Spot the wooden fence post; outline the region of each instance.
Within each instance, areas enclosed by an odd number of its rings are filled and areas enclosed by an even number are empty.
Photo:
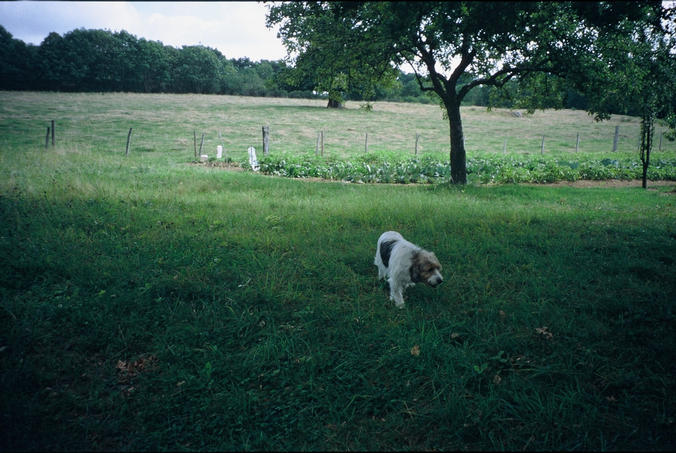
[[[321,155],[323,158],[324,148],[324,132],[322,129],[321,134]]]
[[[200,145],[199,150],[199,154],[201,158],[202,149],[204,141],[204,137],[205,135],[206,134],[202,133]]]
[[[47,149],[49,145],[50,128],[48,125],[45,140],[45,149]]]
[[[365,135],[365,153],[368,153],[368,132],[366,132]]]
[[[416,133],[415,136],[415,153],[416,157],[418,153],[418,144],[420,136],[420,134]]]
[[[541,155],[545,154],[544,153],[544,149],[545,137],[543,134],[541,144]]]
[[[130,145],[130,141],[132,133],[132,128],[130,128],[128,134],[127,141],[126,145],[125,156],[128,156]]]
[[[269,153],[269,126],[262,126],[263,146],[263,153],[266,157]]]
[[[51,137],[52,147],[56,146],[55,145],[55,121],[53,120],[51,120]]]
[[[614,135],[612,152],[618,151],[617,150],[619,138],[619,125],[615,127],[615,131]]]
[[[579,132],[577,133],[576,142],[575,151],[578,152],[579,150],[580,136]]]

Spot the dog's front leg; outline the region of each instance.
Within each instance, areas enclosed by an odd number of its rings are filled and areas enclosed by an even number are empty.
[[[400,285],[395,283],[390,278],[390,300],[394,301],[396,307],[401,309],[404,308],[404,304],[403,293],[404,288]]]

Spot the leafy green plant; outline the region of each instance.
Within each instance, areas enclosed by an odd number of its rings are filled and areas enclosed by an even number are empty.
[[[314,157],[269,156],[261,160],[261,172],[268,174],[295,178],[312,177],[361,183],[437,183],[447,181],[450,176],[448,165],[444,161],[429,155],[405,158],[388,156],[367,155],[347,161]],[[640,177],[641,168],[638,159],[627,158],[602,158],[598,156],[584,155],[577,160],[560,160],[557,156],[547,157],[486,155],[468,159],[468,172],[470,179],[483,183],[551,183],[561,181],[621,179],[636,179]],[[649,175],[651,179],[676,180],[676,159],[662,159],[655,162]]]

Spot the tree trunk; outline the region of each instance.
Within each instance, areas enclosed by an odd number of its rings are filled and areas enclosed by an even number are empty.
[[[463,132],[460,111],[460,102],[448,102],[445,104],[450,126],[450,150],[451,184],[466,184],[467,180],[466,155],[463,137]]]
[[[650,162],[650,156],[652,145],[652,141],[654,129],[654,115],[651,108],[644,108],[641,124],[641,137],[640,156],[643,168],[642,177],[642,188],[647,189],[647,172]]]
[[[344,105],[340,102],[336,100],[329,98],[327,108],[342,108],[343,106]]]

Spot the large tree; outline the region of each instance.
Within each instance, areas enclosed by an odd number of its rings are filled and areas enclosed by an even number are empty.
[[[268,15],[268,26],[280,24],[279,33],[288,49],[299,61],[315,52],[317,42],[325,42],[331,37],[332,58],[312,59],[317,70],[333,66],[349,65],[357,73],[364,62],[376,68],[385,62],[397,65],[408,63],[414,70],[422,91],[433,91],[439,96],[450,126],[450,151],[451,183],[466,184],[467,172],[460,107],[462,101],[473,88],[480,86],[502,87],[510,80],[528,81],[543,73],[582,80],[591,67],[598,75],[598,40],[606,37],[642,27],[647,23],[659,21],[662,6],[659,0],[646,2],[321,2],[294,2],[271,5]],[[471,81],[463,80],[463,74],[473,74]],[[332,36],[331,29],[339,31]]]

